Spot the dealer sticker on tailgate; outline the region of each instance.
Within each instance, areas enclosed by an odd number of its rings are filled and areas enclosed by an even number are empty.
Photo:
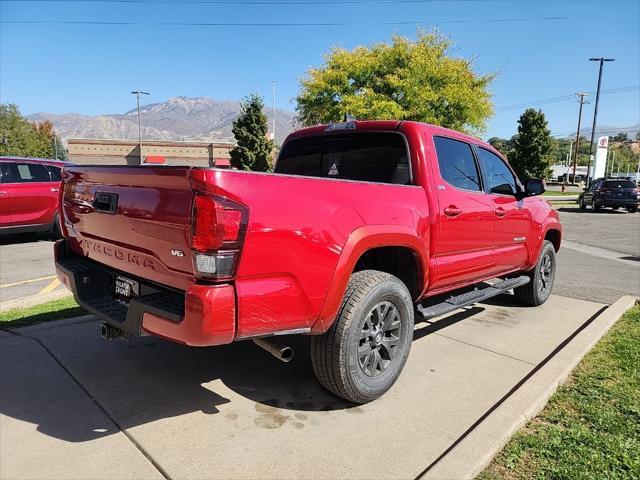
[[[128,304],[131,298],[135,297],[139,295],[139,284],[137,281],[118,275],[115,278],[114,297],[116,301],[124,304]]]

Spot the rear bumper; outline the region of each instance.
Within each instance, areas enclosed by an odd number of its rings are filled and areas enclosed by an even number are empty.
[[[193,284],[184,292],[154,284],[126,273],[124,275],[138,281],[140,285],[140,296],[132,299],[127,306],[117,302],[113,298],[115,276],[121,272],[84,257],[77,256],[67,250],[64,239],[55,243],[55,259],[57,275],[61,282],[72,292],[78,304],[100,319],[130,335],[153,334],[177,342],[193,346],[209,346],[229,343],[234,340],[236,332],[235,288],[230,284],[212,285]]]
[[[600,206],[605,207],[612,207],[617,208],[622,207],[627,208],[636,206],[636,207],[640,205],[640,199],[626,199],[604,198],[599,198],[597,201]]]

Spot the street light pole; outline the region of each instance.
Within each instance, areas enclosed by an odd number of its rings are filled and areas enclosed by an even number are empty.
[[[582,112],[583,104],[586,103],[585,97],[589,95],[583,92],[579,92],[575,94],[579,97],[579,110],[577,130],[576,134],[575,147],[575,151],[573,167],[573,174],[572,183],[575,183],[576,172],[578,155],[580,134]]]
[[[131,93],[136,95],[137,101],[137,115],[138,119],[139,141],[139,164],[142,165],[143,163],[143,156],[141,140],[141,129],[140,106],[140,95],[150,95],[150,93],[141,91],[132,91]]]
[[[599,69],[596,93],[596,98],[595,102],[592,128],[587,171],[587,180],[586,185],[589,186],[590,180],[590,176],[591,158],[593,154],[593,150],[597,120],[601,82],[604,62],[611,62],[616,60],[612,58],[599,57],[601,58],[590,58],[589,61],[595,61],[599,62]]]
[[[274,146],[276,141],[276,139],[275,141],[276,129],[276,97],[275,99],[276,93],[276,82],[277,81],[273,80],[272,85],[273,100],[272,117],[272,131]]]

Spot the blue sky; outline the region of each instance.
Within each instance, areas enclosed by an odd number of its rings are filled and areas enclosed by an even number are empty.
[[[314,0],[286,5],[289,0],[256,0],[249,2],[138,0],[70,1],[0,1],[0,101],[16,103],[24,114],[39,112],[95,114],[124,112],[136,106],[130,91],[138,88],[152,93],[148,103],[161,102],[173,96],[208,96],[219,99],[238,99],[252,91],[260,92],[270,105],[272,79],[277,82],[277,106],[292,110],[300,76],[311,66],[319,65],[332,44],[349,48],[387,40],[394,32],[414,38],[417,26],[427,29],[436,27],[455,42],[457,56],[476,56],[476,71],[483,73],[500,71],[491,88],[497,110],[483,137],[513,135],[522,108],[501,111],[502,107],[596,89],[597,63],[587,61],[589,57],[609,56],[617,59],[604,67],[603,90],[640,85],[640,1],[578,1],[508,1],[350,0]],[[640,97],[637,89],[629,92],[602,95],[598,124],[625,127],[640,123]],[[553,134],[575,131],[578,104],[573,100],[538,106],[546,113]],[[197,26],[151,25],[165,22],[210,23],[368,23],[364,25],[284,26]],[[12,22],[62,21],[138,22],[126,25]],[[593,103],[585,107],[584,120],[590,125]],[[528,19],[524,21],[485,21],[492,19]],[[545,17],[569,17],[555,20],[531,20]],[[472,21],[465,23],[446,23],[459,20]]]

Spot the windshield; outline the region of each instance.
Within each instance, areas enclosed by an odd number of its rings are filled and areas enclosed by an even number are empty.
[[[363,181],[406,185],[410,183],[409,159],[406,144],[402,135],[394,132],[356,132],[346,134],[303,137],[286,142],[275,166],[275,173]]]

